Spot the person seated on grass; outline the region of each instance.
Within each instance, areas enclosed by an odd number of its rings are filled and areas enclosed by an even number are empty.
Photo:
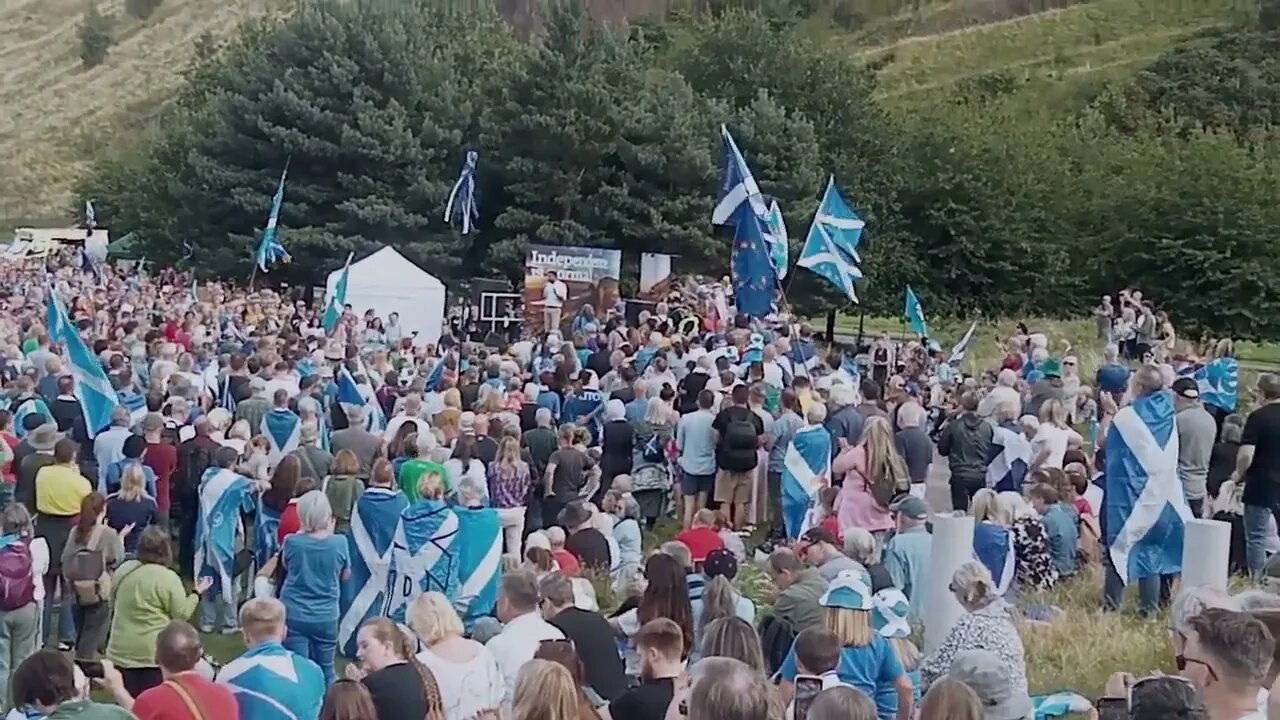
[[[1029,487],[1028,494],[1031,505],[1040,516],[1040,520],[1046,531],[1050,554],[1060,577],[1072,576],[1076,570],[1076,556],[1078,541],[1078,517],[1074,508],[1060,499],[1057,489],[1047,484],[1037,484]]]
[[[1000,658],[1003,670],[1011,679],[1013,686],[1025,694],[1027,688],[1025,654],[1021,639],[1013,620],[1010,606],[997,593],[991,575],[984,565],[974,560],[961,565],[953,575],[949,587],[958,602],[966,612],[957,621],[939,647],[923,661],[920,668],[922,687],[927,688],[949,671],[956,656],[966,651],[978,649],[991,651]]]
[[[919,717],[931,720],[983,720],[983,709],[982,702],[972,688],[961,681],[948,677],[943,677],[933,684],[922,698]]]
[[[810,720],[877,720],[876,706],[866,694],[854,688],[845,686],[826,689],[819,693],[810,706],[806,718]]]
[[[975,649],[963,652],[955,656],[948,672],[949,676],[966,684],[975,692],[982,704],[984,720],[1031,720],[1034,716],[1034,706],[1024,687],[1019,687],[1003,666],[1003,662],[996,654],[986,650]]]
[[[699,568],[710,552],[725,547],[723,540],[715,527],[716,516],[714,511],[704,508],[695,513],[690,527],[677,533],[675,539],[683,543],[689,548],[694,567]]]

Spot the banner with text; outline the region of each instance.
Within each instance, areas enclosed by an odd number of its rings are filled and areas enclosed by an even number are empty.
[[[597,317],[603,318],[620,298],[621,251],[601,248],[545,246],[531,246],[526,265],[526,274],[523,291],[524,317],[530,331],[539,334],[544,332],[544,293],[547,271],[555,271],[559,280],[565,284],[567,292],[561,320],[562,330],[571,327],[572,321],[583,305],[589,304],[595,309]]]

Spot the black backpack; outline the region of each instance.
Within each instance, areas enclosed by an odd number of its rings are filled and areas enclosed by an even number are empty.
[[[724,439],[724,446],[727,450],[744,452],[757,450],[759,442],[752,416],[741,415],[730,419],[725,428]]]

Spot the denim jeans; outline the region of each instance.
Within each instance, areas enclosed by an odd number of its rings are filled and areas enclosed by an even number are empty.
[[[287,634],[282,645],[290,651],[310,659],[319,665],[324,675],[326,685],[331,684],[335,677],[335,656],[337,641],[337,618],[326,620],[306,620],[286,618]]]
[[[207,592],[202,595],[199,601],[199,627],[202,632],[212,632],[217,630],[218,605],[222,605],[223,627],[230,632],[238,629],[238,601],[240,593],[239,582],[232,582],[232,599],[229,605],[222,601],[222,596],[217,583]]]
[[[36,602],[30,602],[26,606],[10,611],[0,612],[0,708],[7,710],[10,706],[8,686],[9,676],[17,666],[37,650],[37,639],[40,610]]]
[[[1168,575],[1150,576],[1136,580],[1139,592],[1139,612],[1146,615],[1156,612],[1158,607],[1169,604],[1173,581],[1177,575]],[[1104,608],[1111,611],[1118,610],[1123,602],[1125,587],[1110,558],[1109,553],[1104,550],[1105,577],[1104,582]]]
[[[45,595],[43,605],[41,631],[41,645],[47,645],[52,627],[51,623],[53,608],[56,603],[59,607],[58,622],[58,641],[62,643],[73,644],[76,636],[72,607],[74,600],[71,596],[72,592],[62,579],[60,573],[49,573],[44,576]],[[57,602],[57,589],[62,586],[63,596],[61,602]]]
[[[1280,505],[1261,505],[1245,504],[1243,510],[1243,519],[1245,539],[1246,562],[1250,575],[1256,577],[1262,572],[1267,560],[1266,546],[1269,538],[1269,520],[1274,517],[1280,525]]]

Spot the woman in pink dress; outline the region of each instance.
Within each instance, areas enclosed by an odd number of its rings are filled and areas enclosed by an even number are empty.
[[[834,476],[844,475],[843,485],[835,503],[835,510],[841,528],[859,527],[874,532],[888,531],[894,527],[894,521],[888,507],[890,500],[909,487],[905,464],[895,448],[890,425],[884,417],[874,416],[867,419],[862,442],[858,446],[845,447],[834,460],[832,468]]]

